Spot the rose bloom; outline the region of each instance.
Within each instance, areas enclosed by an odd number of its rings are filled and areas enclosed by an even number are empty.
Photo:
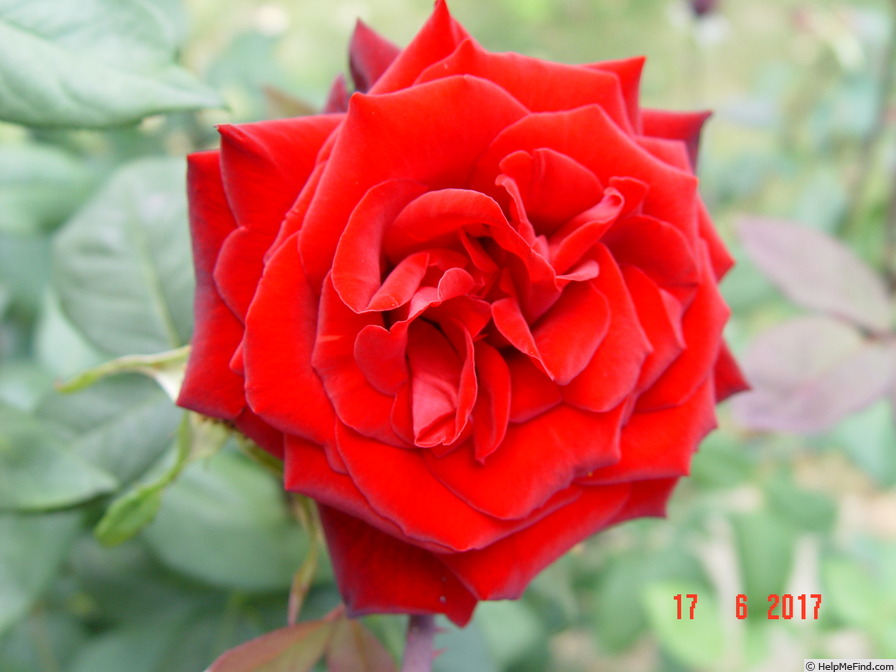
[[[285,487],[316,499],[340,589],[351,612],[444,613],[457,624],[467,623],[478,600],[518,598],[535,575],[574,545],[608,526],[636,517],[663,515],[666,501],[704,435],[715,426],[714,404],[744,385],[720,333],[729,313],[716,284],[732,263],[698,195],[693,160],[704,115],[641,109],[637,90],[643,58],[574,66],[483,50],[438,1],[430,19],[407,48],[401,51],[359,23],[350,48],[354,94],[337,79],[324,114],[220,127],[221,149],[190,155],[188,183],[197,282],[195,335],[179,404],[230,423],[285,463]]]

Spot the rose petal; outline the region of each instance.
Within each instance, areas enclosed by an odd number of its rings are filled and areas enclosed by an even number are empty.
[[[651,388],[645,391],[638,399],[637,408],[644,411],[653,410],[679,403],[693,392],[703,381],[712,376],[713,366],[718,357],[723,328],[730,314],[730,310],[725,303],[713,278],[712,272],[707,262],[704,266],[704,277],[682,318],[682,334],[686,347]]]
[[[552,263],[557,273],[564,273],[578,263],[604,235],[615,222],[625,207],[624,198],[616,188],[610,187],[605,190],[602,198],[597,204],[573,218],[569,223],[559,229],[549,242],[549,250]]]
[[[610,309],[604,296],[589,281],[569,285],[551,309],[537,320],[531,331],[515,299],[509,298],[498,300],[492,306],[495,325],[505,338],[540,365],[547,374],[560,385],[566,385],[581,372],[590,361],[607,332],[610,320]]]
[[[411,42],[406,46],[369,91],[373,94],[382,94],[396,91],[411,86],[421,73],[429,66],[450,55],[462,41],[469,37],[467,32],[450,14],[445,0],[436,0],[433,13]]]
[[[319,288],[331,266],[338,242],[347,224],[352,209],[372,186],[393,178],[415,180],[436,188],[463,184],[471,170],[472,164],[498,132],[525,114],[525,109],[508,94],[487,81],[468,77],[452,77],[387,95],[354,95],[317,189],[317,197],[310,202],[300,230],[300,250],[305,268],[313,287]]]
[[[363,197],[354,209],[336,249],[331,276],[334,287],[342,300],[356,313],[371,309],[371,302],[381,287],[383,270],[381,260],[383,239],[387,228],[408,202],[426,192],[426,186],[416,181],[397,179],[385,181],[371,188]]]
[[[472,372],[472,352],[458,352],[440,330],[425,320],[417,320],[409,327],[407,358],[410,374],[412,411],[415,445],[429,447],[439,444],[449,444],[455,441],[466,424],[466,418],[471,410],[475,395],[476,384]],[[471,394],[464,394],[466,386],[472,386]],[[472,342],[467,334],[468,346],[472,350]],[[466,369],[470,369],[468,375],[462,375]],[[461,403],[462,396],[466,399],[466,403]]]
[[[380,528],[379,517],[399,526],[402,531],[398,536],[414,543],[460,551],[484,547],[515,531],[573,499],[578,493],[554,493],[531,512],[531,520],[501,520],[477,510],[455,494],[427,469],[424,458],[431,455],[430,451],[415,451],[380,443],[341,426],[336,433],[338,450],[348,468],[352,484],[361,492],[371,508],[372,515],[361,508],[353,514]],[[296,471],[302,468],[297,462]]]
[[[590,105],[567,111],[530,114],[510,126],[499,134],[477,164],[470,181],[472,187],[486,192],[500,173],[499,164],[504,157],[516,151],[533,151],[539,148],[550,148],[575,160],[593,173],[606,186],[613,177],[635,178],[651,186],[643,201],[643,212],[673,225],[690,238],[696,236],[696,223],[697,179],[690,173],[675,168],[654,156],[638,145],[635,139],[621,130],[599,106]]]
[[[304,117],[235,125],[224,124],[218,127],[221,137],[221,162],[225,191],[239,228],[224,243],[215,271],[215,278],[223,297],[238,316],[244,319],[262,273],[265,256],[277,236],[281,223],[310,175],[319,149],[340,122],[342,115],[317,115]]]
[[[344,75],[338,74],[334,79],[332,83],[322,110],[322,114],[342,113],[348,109],[349,95]]]
[[[484,50],[471,37],[459,44],[450,56],[432,65],[419,76],[417,84],[454,75],[468,74],[494,82],[512,95],[532,112],[541,112],[573,109],[590,104],[600,105],[621,128],[631,131],[619,80],[614,74],[578,65],[571,65],[547,61],[515,53],[495,53]]]
[[[607,526],[617,524],[631,519],[643,517],[665,517],[667,502],[679,480],[678,477],[669,478],[651,479],[634,481],[630,483],[631,488],[629,496],[624,505],[613,517]]]
[[[701,239],[706,243],[715,279],[720,280],[734,264],[734,259],[728,251],[715,227],[703,202],[698,200],[698,229]]]
[[[600,484],[629,482],[638,480],[677,477],[688,473],[693,452],[697,449],[698,444],[716,425],[714,406],[715,401],[712,381],[708,380],[688,399],[679,405],[652,412],[634,412],[623,429],[620,441],[621,449],[621,458],[617,463],[597,470],[590,476],[579,481],[584,484]]]
[[[675,310],[676,301],[661,289],[641,270],[632,266],[624,266],[622,270],[626,284],[634,302],[640,323],[651,344],[653,350],[644,362],[636,389],[642,390],[652,385],[686,347],[681,328],[681,309]]]
[[[734,394],[748,390],[750,387],[732,354],[728,346],[723,342],[720,348],[718,357],[713,371],[717,402],[723,401]]]
[[[611,309],[610,324],[606,335],[591,360],[580,375],[562,389],[565,402],[581,408],[600,412],[616,407],[631,393],[639,377],[643,363],[653,349],[638,319],[636,311],[619,269],[606,247],[599,243],[595,248],[595,257],[601,269],[600,275],[592,282],[604,295]]]
[[[646,57],[634,57],[623,59],[606,61],[590,64],[586,67],[615,74],[619,80],[627,114],[632,128],[635,133],[641,133],[641,109],[639,103],[640,80]]]
[[[457,625],[461,627],[469,621],[477,601],[436,556],[417,547],[404,543],[330,507],[320,506],[319,510],[340,591],[352,617],[372,613],[433,613],[444,614]]]
[[[531,358],[518,352],[512,352],[506,359],[511,377],[511,397],[510,420],[516,423],[521,423],[534,417],[561,403],[562,399],[562,393],[560,387],[535,365]]]
[[[476,459],[482,462],[495,451],[505,438],[510,415],[511,397],[511,379],[508,367],[500,352],[483,341],[478,341],[475,346],[476,360],[476,373],[479,389],[472,419],[474,452]]]
[[[324,286],[319,306],[316,339],[311,331],[309,337],[314,339],[311,365],[320,378],[335,412],[342,422],[364,434],[389,443],[400,444],[400,439],[395,435],[386,419],[390,417],[394,400],[393,395],[383,393],[368,381],[362,368],[358,367],[355,355],[355,344],[358,333],[369,325],[383,327],[381,314],[369,312],[356,314],[341,302],[329,278]]]
[[[196,280],[196,291],[194,301],[195,324],[191,350],[177,404],[212,417],[235,418],[245,406],[242,377],[230,371],[229,362],[242,340],[242,325],[221,298],[214,282],[213,271],[221,246],[236,226],[224,193],[217,150],[191,154],[188,158],[189,213]]]
[[[599,488],[581,488],[581,497],[519,532],[480,550],[442,556],[442,560],[459,578],[478,600],[518,599],[535,575],[580,542],[611,524],[627,501],[631,486],[625,483]]]
[[[523,518],[542,507],[557,493],[565,489],[575,478],[618,459],[618,435],[622,406],[607,413],[593,413],[559,405],[524,423],[508,425],[506,436],[500,447],[482,464],[471,449],[460,448],[440,458],[427,452],[423,457],[432,474],[471,506],[491,516],[506,520]]]
[[[246,319],[247,327],[244,346],[244,363],[246,374],[245,395],[254,412],[282,431],[322,443],[332,440],[332,430],[335,418],[328,396],[318,376],[311,367],[311,358],[314,345],[317,305],[302,271],[294,238],[290,243],[283,245],[269,262]]]
[[[386,395],[395,394],[409,379],[406,359],[408,322],[399,322],[388,329],[376,324],[369,324],[359,331],[354,343],[354,360],[367,380],[376,390]]]
[[[233,420],[234,424],[239,431],[263,449],[279,459],[284,459],[284,435],[254,413],[248,408],[244,408],[240,414]]]
[[[683,141],[687,150],[692,170],[696,170],[700,134],[704,124],[711,114],[707,111],[697,112],[676,112],[652,109],[641,109],[643,135]]]
[[[568,219],[594,205],[601,197],[603,189],[597,178],[588,170],[573,159],[548,148],[542,148],[531,152],[514,152],[503,159],[499,165],[503,175],[499,179],[499,185],[503,179],[512,179],[518,186],[527,217],[533,222],[538,233],[549,234]]]
[[[628,264],[639,268],[664,288],[680,285],[685,286],[695,286],[700,280],[699,269],[693,249],[683,234],[676,228],[662,221],[643,215],[636,215],[627,218],[614,227],[603,237],[603,241],[610,250],[619,264]]]
[[[358,20],[349,45],[349,62],[351,74],[356,90],[365,92],[369,90],[401,52],[398,47]]]

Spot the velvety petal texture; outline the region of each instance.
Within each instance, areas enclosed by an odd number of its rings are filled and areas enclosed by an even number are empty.
[[[643,58],[572,66],[485,50],[452,18],[444,1],[437,0],[432,16],[407,48],[400,49],[360,22],[348,48],[353,94],[342,75],[336,79],[323,115],[220,127],[221,150],[194,154],[189,161],[190,218],[197,280],[195,337],[179,404],[231,424],[284,462],[285,487],[317,500],[337,580],[351,613],[441,613],[460,625],[468,622],[478,600],[518,598],[535,575],[577,543],[611,525],[636,517],[664,515],[665,504],[703,437],[715,426],[715,403],[746,386],[721,333],[729,313],[717,286],[732,261],[698,195],[694,168],[704,113],[674,113],[640,108],[638,90]]]

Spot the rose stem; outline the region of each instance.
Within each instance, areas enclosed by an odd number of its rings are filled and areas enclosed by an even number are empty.
[[[403,662],[401,672],[431,672],[433,656],[433,645],[436,629],[434,616],[429,614],[412,614],[410,618]]]

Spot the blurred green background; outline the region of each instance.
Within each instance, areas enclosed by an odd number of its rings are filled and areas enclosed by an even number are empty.
[[[179,414],[154,382],[133,374],[111,377],[82,392],[60,396],[52,384],[117,355],[128,354],[128,339],[101,341],[59,307],[84,301],[71,286],[72,263],[54,256],[54,250],[103,231],[90,229],[98,211],[132,221],[122,197],[161,209],[164,221],[183,222],[180,157],[196,148],[215,145],[214,123],[277,117],[322,104],[333,76],[346,69],[345,48],[357,17],[400,45],[406,44],[432,10],[428,0],[268,0],[157,0],[180,45],[180,62],[222,95],[229,109],[151,116],[134,125],[87,132],[0,123],[0,336],[0,452],[19,439],[52,453],[61,444],[78,459],[78,483],[71,485],[64,465],[36,462],[35,472],[84,494],[32,502],[0,515],[0,666],[4,672],[199,672],[227,648],[285,624],[287,591],[307,544],[273,477],[230,445],[213,457],[193,460],[161,496],[159,514],[137,537],[108,549],[91,534],[112,499],[152,480],[169,462]],[[579,547],[537,579],[522,601],[481,604],[473,623],[461,632],[447,625],[436,646],[447,648],[434,667],[440,672],[646,672],[798,670],[806,657],[896,658],[896,435],[891,404],[882,401],[850,417],[825,434],[808,437],[753,432],[737,425],[723,405],[720,428],[705,442],[671,503],[667,520],[640,520],[603,533]],[[895,4],[884,0],[721,0],[699,19],[685,0],[450,0],[451,13],[485,46],[571,63],[647,55],[642,97],[645,106],[716,111],[705,132],[699,169],[704,199],[740,264],[722,285],[734,314],[727,332],[737,354],[763,329],[797,312],[741,253],[733,224],[747,213],[795,220],[837,236],[873,267],[883,269],[884,212],[893,189],[896,152],[891,95]],[[822,594],[819,618],[801,618],[770,620],[768,594]],[[326,567],[315,578],[302,618],[320,617],[339,601]],[[395,653],[401,649],[404,623],[398,617],[375,617],[367,622]],[[694,620],[676,617],[676,594],[698,594]],[[189,270],[185,231],[171,237],[170,258]],[[42,486],[0,478],[2,510],[14,489]],[[749,618],[736,618],[736,595],[748,595]],[[174,302],[189,313],[188,290]],[[15,179],[33,166],[25,187]]]

